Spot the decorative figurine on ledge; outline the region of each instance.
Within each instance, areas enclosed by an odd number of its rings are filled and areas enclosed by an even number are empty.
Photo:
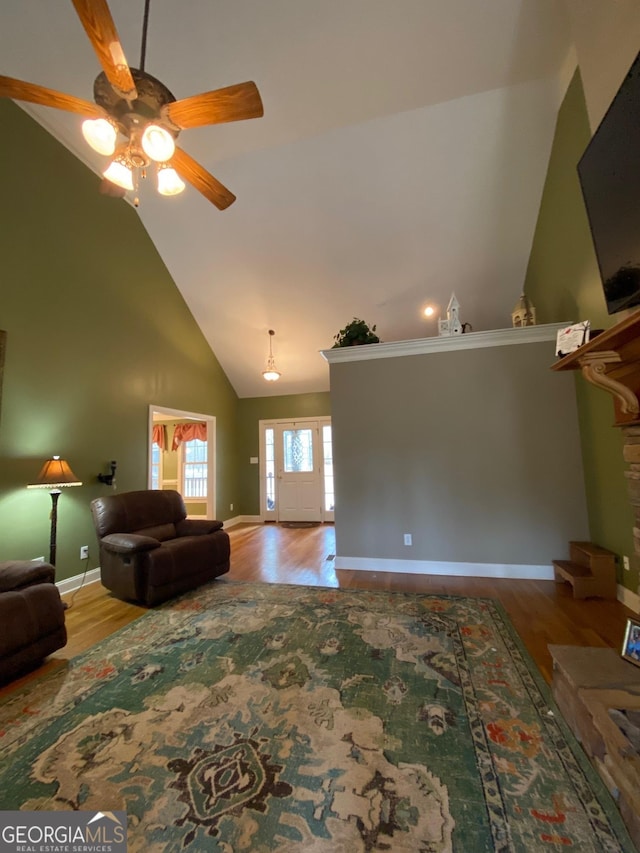
[[[512,313],[512,324],[514,328],[530,326],[536,325],[536,310],[527,296],[523,292]]]
[[[447,320],[438,319],[438,332],[439,336],[445,336],[458,335],[463,333],[463,325],[460,320],[459,313],[460,305],[453,291],[447,309]]]

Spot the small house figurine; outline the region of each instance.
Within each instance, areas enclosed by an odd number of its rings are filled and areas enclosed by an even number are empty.
[[[523,292],[512,313],[512,324],[514,328],[536,325],[536,311],[527,296]]]
[[[460,306],[454,292],[452,294],[447,309],[447,320],[438,319],[438,332],[440,336],[446,336],[462,334],[463,328],[459,314]]]

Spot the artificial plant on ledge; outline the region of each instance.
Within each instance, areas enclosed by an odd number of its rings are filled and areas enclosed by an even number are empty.
[[[355,318],[350,322],[334,336],[335,342],[332,348],[344,347],[367,344],[379,343],[380,339],[375,333],[376,325],[369,327],[367,323],[359,319]]]

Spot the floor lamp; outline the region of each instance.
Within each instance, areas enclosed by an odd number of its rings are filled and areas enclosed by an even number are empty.
[[[67,461],[62,459],[58,456],[54,456],[45,462],[35,482],[28,484],[27,488],[34,488],[49,489],[52,501],[50,537],[50,546],[49,561],[52,566],[56,565],[57,515],[57,504],[62,488],[82,485],[71,469]]]

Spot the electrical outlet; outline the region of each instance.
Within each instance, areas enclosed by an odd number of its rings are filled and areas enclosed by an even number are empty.
[[[412,534],[408,533],[404,533],[404,545],[407,546],[412,546]]]
[[[80,551],[80,558],[81,560],[86,559],[88,559],[89,555],[89,547],[88,545],[86,546],[81,546]]]
[[[230,511],[233,511],[234,508],[234,504],[232,502],[230,505]]]
[[[624,555],[622,559],[623,559],[623,567],[625,571],[630,571],[630,561],[628,556]]]

